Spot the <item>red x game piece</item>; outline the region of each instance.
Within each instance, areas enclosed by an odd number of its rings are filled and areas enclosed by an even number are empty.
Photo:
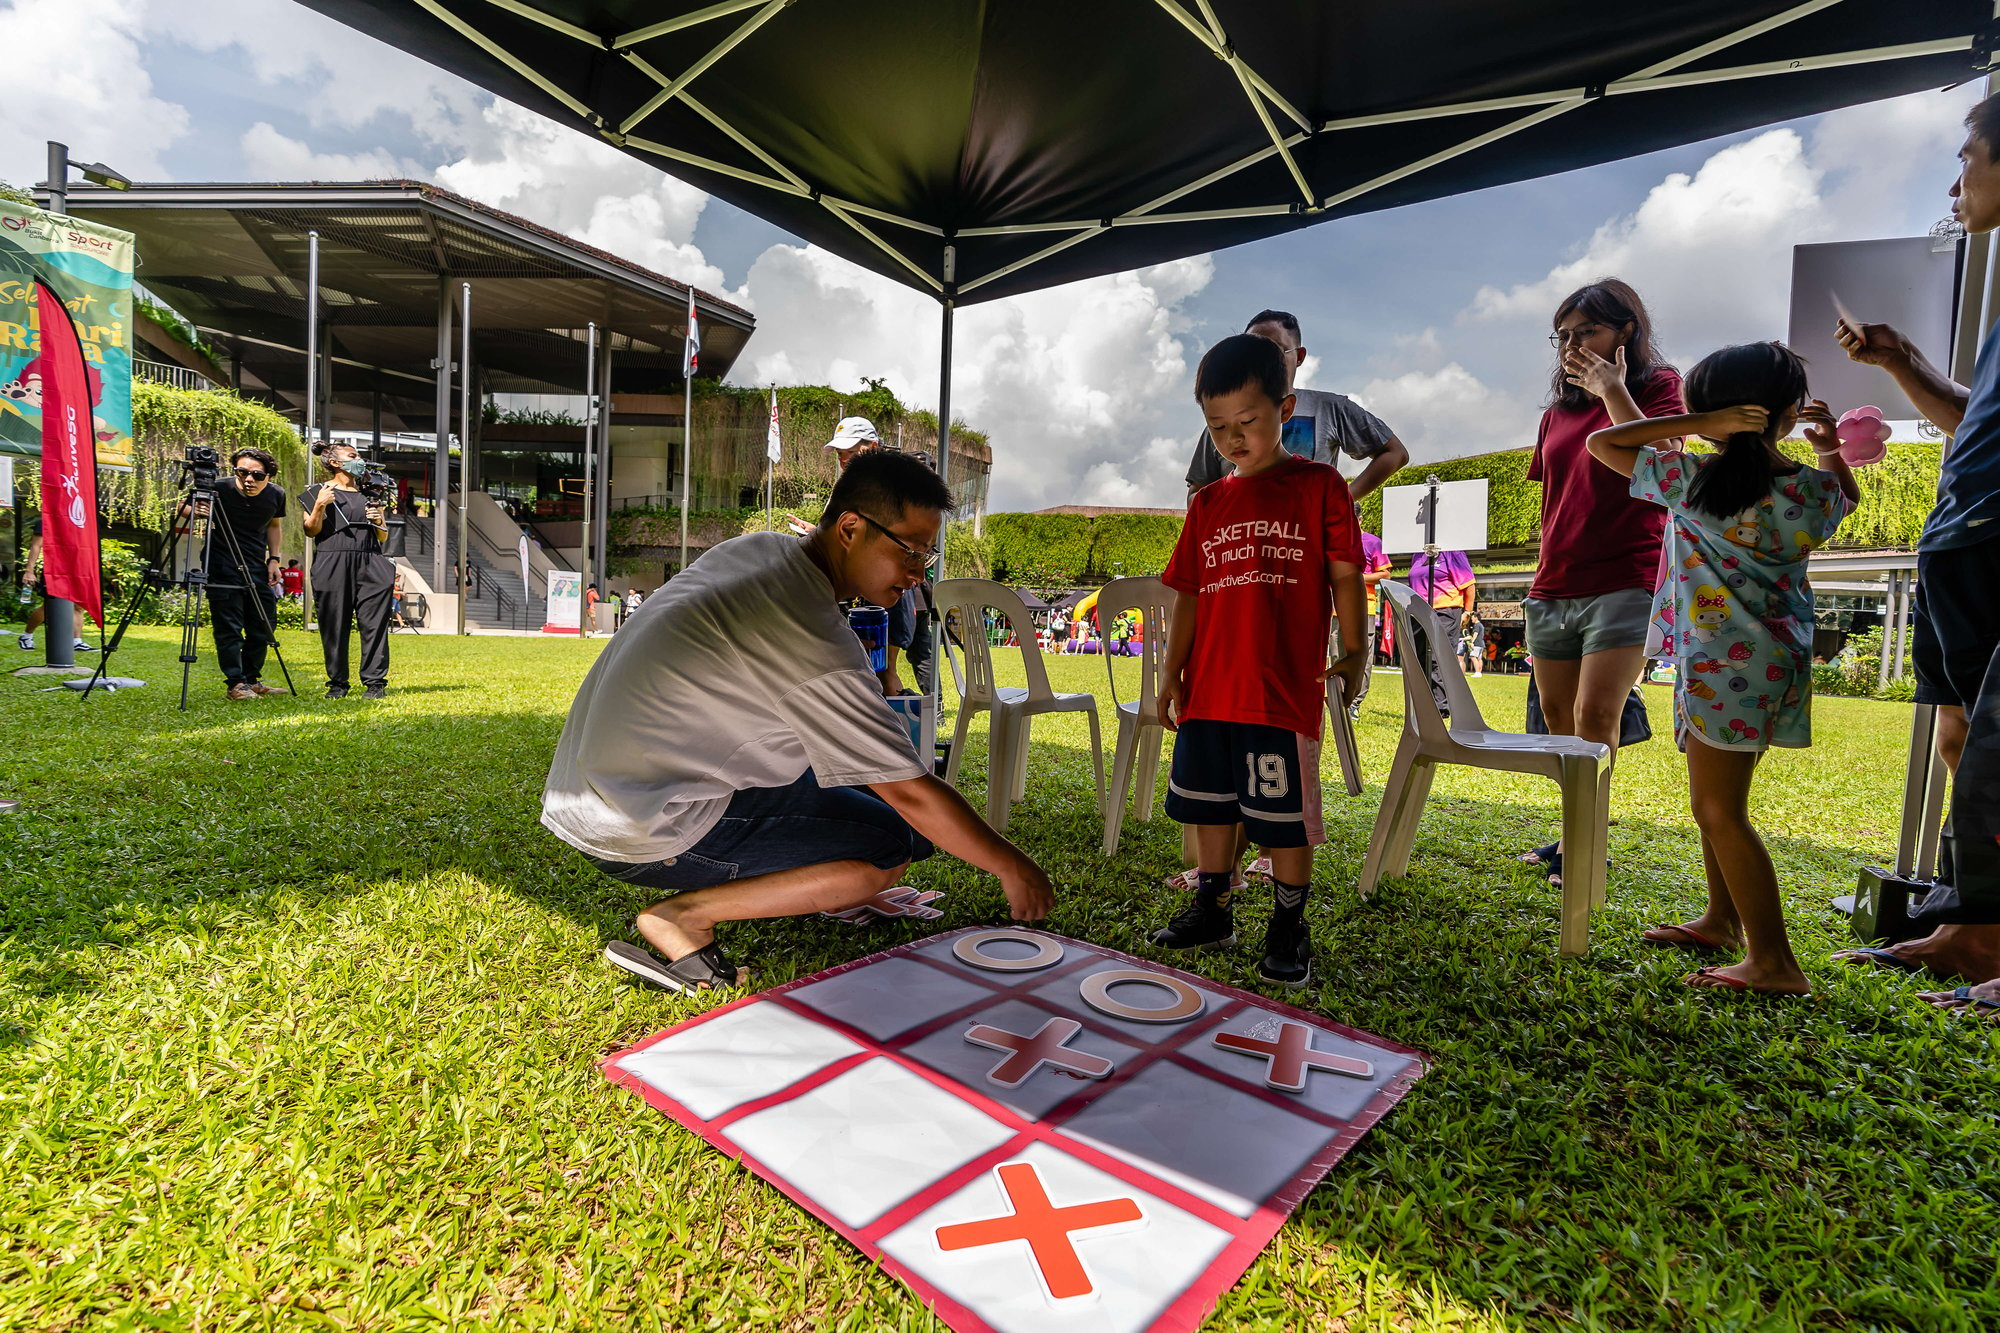
[[[1073,1232],[1143,1220],[1144,1215],[1136,1199],[1116,1198],[1062,1207],[1052,1205],[1035,1167],[1030,1163],[1017,1162],[1000,1165],[995,1174],[1013,1210],[1009,1215],[937,1228],[937,1246],[948,1251],[1026,1240],[1050,1297],[1058,1299],[1089,1295],[1094,1289],[1070,1238]]]
[[[1067,1048],[1066,1043],[1081,1030],[1081,1024],[1074,1019],[1050,1017],[1034,1035],[1017,1034],[985,1024],[975,1024],[966,1031],[967,1042],[1008,1053],[987,1075],[990,1081],[1005,1087],[1019,1087],[1040,1065],[1047,1064],[1058,1070],[1089,1078],[1104,1078],[1115,1067],[1113,1061],[1093,1054]]]
[[[1303,1092],[1309,1070],[1316,1069],[1361,1078],[1372,1078],[1375,1067],[1369,1062],[1315,1050],[1310,1045],[1311,1029],[1300,1023],[1281,1021],[1276,1039],[1270,1040],[1245,1034],[1217,1033],[1212,1040],[1217,1048],[1268,1059],[1265,1081],[1268,1086],[1286,1091]]]
[[[824,917],[850,924],[865,924],[872,919],[896,919],[933,920],[942,916],[942,910],[928,905],[944,895],[934,890],[920,891],[912,887],[899,886],[882,891],[858,906],[838,912],[821,913]]]

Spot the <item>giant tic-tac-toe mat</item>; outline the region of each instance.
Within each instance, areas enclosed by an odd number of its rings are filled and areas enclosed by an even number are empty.
[[[749,1166],[904,1280],[955,1330],[1191,1330],[1270,1239],[1294,1206],[1425,1071],[1421,1053],[1200,977],[1042,931],[965,929],[910,943],[724,1006],[604,1059],[605,1074]]]

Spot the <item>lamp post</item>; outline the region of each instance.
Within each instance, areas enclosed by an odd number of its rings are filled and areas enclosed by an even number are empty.
[[[91,182],[120,190],[130,189],[132,183],[127,177],[100,163],[77,163],[70,160],[66,144],[47,140],[47,191],[49,212],[66,214],[69,174],[73,169]],[[44,597],[45,665],[52,668],[74,668],[74,646],[77,641],[74,606],[64,598]]]

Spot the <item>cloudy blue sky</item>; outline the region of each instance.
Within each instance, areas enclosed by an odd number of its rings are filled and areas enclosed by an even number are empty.
[[[1423,460],[1531,443],[1550,355],[1543,339],[1554,303],[1575,284],[1609,273],[1632,280],[1652,303],[1667,352],[1684,365],[1724,342],[1784,335],[1793,244],[1919,234],[1944,215],[1969,87],[1860,107],[1565,175],[1338,222],[1278,239],[976,307],[960,315],[954,413],[992,434],[996,509],[1064,503],[1176,504],[1197,417],[1188,392],[1200,350],[1266,305],[1297,311],[1313,355],[1305,384],[1352,393],[1389,421]],[[593,141],[566,131],[285,0],[0,0],[0,44],[16,69],[36,69],[48,95],[0,118],[0,178],[23,184],[42,176],[43,141],[54,137],[139,179],[212,180],[360,179],[394,174],[429,179],[740,301],[758,313],[759,327],[734,376],[745,383],[827,382],[845,388],[879,375],[913,403],[936,401],[936,305]]]

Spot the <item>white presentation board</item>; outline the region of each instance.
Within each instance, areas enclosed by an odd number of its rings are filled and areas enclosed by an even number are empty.
[[[1487,549],[1488,479],[1480,478],[1442,483],[1437,487],[1438,507],[1434,540],[1440,549],[1473,552]],[[1425,483],[1384,488],[1382,541],[1387,554],[1408,554],[1424,550],[1425,544],[1425,516],[1422,510],[1430,489]]]
[[[546,633],[579,633],[582,619],[582,575],[574,571],[550,570],[547,575],[546,622],[542,630]]]
[[[1918,418],[1919,414],[1889,376],[1879,368],[1850,361],[1834,339],[1838,300],[1857,321],[1890,324],[1913,341],[1938,366],[1949,364],[1958,253],[1956,241],[1939,244],[1928,236],[1794,246],[1788,345],[1807,361],[1811,394],[1828,402],[1836,414],[1864,405],[1876,405],[1891,423]]]

